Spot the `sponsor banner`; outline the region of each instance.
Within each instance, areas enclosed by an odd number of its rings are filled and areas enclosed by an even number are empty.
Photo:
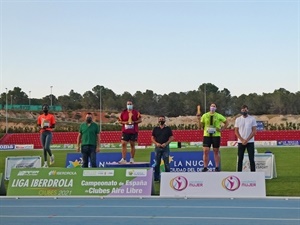
[[[277,146],[277,141],[275,140],[270,140],[266,141],[255,141],[255,146],[257,147],[272,146]]]
[[[233,147],[238,146],[238,142],[236,141],[227,141],[227,146],[229,147]]]
[[[6,158],[5,167],[5,179],[8,180],[9,180],[12,168],[40,168],[41,166],[41,157],[39,156],[25,156],[21,157],[8,157]]]
[[[256,153],[255,155],[255,159],[256,171],[259,172],[264,172],[265,175],[265,179],[269,179],[276,178],[277,176],[276,165],[275,160],[275,156],[271,153]],[[250,172],[250,164],[248,156],[247,152],[246,154],[245,152],[243,162],[243,166],[242,171],[245,172]]]
[[[121,148],[121,146],[120,142],[118,143],[100,143],[100,147],[101,149],[112,148]]]
[[[257,147],[272,146],[277,146],[277,141],[273,140],[269,141],[255,141],[255,146]],[[234,147],[238,146],[238,141],[227,141],[227,146],[230,147]]]
[[[277,145],[280,146],[295,146],[300,145],[300,140],[296,140],[292,141],[282,140],[284,141],[277,141]]]
[[[113,164],[114,163],[118,163],[122,156],[121,153],[115,153],[117,152],[111,153],[103,153],[99,152],[101,153],[96,153],[96,163],[97,167],[105,167],[107,163]],[[68,168],[74,168],[79,167],[79,169],[82,165],[82,154],[80,153],[68,153],[66,159],[66,165],[64,165]],[[130,158],[130,154],[128,151],[126,158],[129,163]],[[90,162],[89,165],[90,167]]]
[[[152,168],[92,168],[83,169],[81,168],[76,169],[60,168],[41,168],[37,169],[12,169],[11,178],[9,182],[7,194],[9,196],[92,196],[151,196],[153,184],[153,172]]]
[[[169,160],[170,164],[170,171],[173,172],[198,172],[202,170],[203,166],[203,151],[200,151],[196,152],[170,152]],[[208,167],[209,171],[213,171],[215,168],[215,164],[214,157],[212,149],[209,153],[209,162]],[[156,162],[155,161],[155,153],[151,151],[151,155],[150,164],[154,167]],[[162,159],[160,167],[162,172],[164,172],[165,171],[164,162]],[[221,167],[221,162],[220,164],[220,169]]]
[[[190,144],[188,145],[192,146],[199,147],[203,146],[203,142],[190,142]]]
[[[174,149],[174,148],[178,148],[178,142],[172,142],[169,144],[169,148]]]
[[[33,150],[34,149],[34,145],[32,144],[28,144],[24,145],[23,143],[23,145],[19,144],[16,144],[15,147],[16,150],[23,150],[21,149],[28,150]]]
[[[0,145],[0,150],[12,150],[16,147],[14,145],[10,144],[3,144],[5,145]]]
[[[239,172],[222,172],[214,173],[216,172],[196,173],[168,173],[164,172],[161,177],[160,196],[165,197],[203,197],[205,198],[210,197],[215,198],[232,197],[236,198],[243,197],[266,197],[266,192],[264,174],[263,172],[247,172],[243,173]]]
[[[75,149],[76,147],[76,145],[74,144],[53,144],[49,147],[52,149]]]

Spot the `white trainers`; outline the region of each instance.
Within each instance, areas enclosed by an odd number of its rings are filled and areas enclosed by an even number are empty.
[[[44,162],[43,168],[48,168],[48,166],[47,162]]]
[[[126,164],[128,162],[126,160],[122,158],[118,163],[121,164]]]
[[[54,159],[54,155],[53,153],[51,157],[50,155],[50,165],[54,164],[55,160]]]
[[[132,158],[130,158],[130,163],[134,163],[134,159]]]

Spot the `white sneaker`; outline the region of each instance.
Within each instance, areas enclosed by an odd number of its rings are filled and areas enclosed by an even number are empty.
[[[126,160],[122,158],[118,163],[121,164],[126,164],[128,162]]]
[[[43,168],[48,168],[48,166],[47,162],[44,162],[44,164]]]
[[[54,159],[54,154],[52,154],[52,156],[50,158],[50,165],[54,164],[55,160]]]
[[[130,158],[130,163],[134,163],[134,158]]]

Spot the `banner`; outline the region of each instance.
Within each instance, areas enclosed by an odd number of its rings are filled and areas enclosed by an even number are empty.
[[[15,147],[16,150],[33,150],[34,149],[34,145],[32,144],[16,144]]]
[[[105,167],[106,163],[117,163],[121,158],[122,157],[121,152],[119,153],[113,152],[115,153],[103,153],[99,152],[101,153],[96,153],[96,163],[97,167]],[[72,168],[81,167],[82,165],[82,154],[80,153],[68,153],[66,159],[66,167],[68,168]],[[130,158],[130,153],[128,152],[126,156],[127,161],[129,162]]]
[[[203,166],[203,151],[198,150],[200,151],[190,152],[170,152],[169,160],[170,164],[170,172],[199,172],[202,170]],[[208,167],[209,171],[214,171],[215,167],[214,155],[212,149],[209,153],[209,162]],[[151,156],[150,163],[154,168],[156,162],[155,161],[155,152],[151,152]],[[160,167],[162,172],[166,171],[165,170],[164,166],[164,162],[162,159]],[[220,164],[220,169],[221,167],[221,162]]]
[[[234,172],[228,172],[192,173],[167,173],[165,172],[161,174],[160,196],[165,197],[201,197],[206,198],[210,197],[214,198],[233,197],[237,198],[240,197],[266,197],[266,192],[264,174],[263,172],[248,173]]]
[[[12,167],[13,168],[40,168],[41,166],[41,157],[39,156],[24,156],[20,157],[6,157],[5,170],[5,179],[8,180],[9,180]]]
[[[76,145],[74,144],[54,144],[50,145],[50,148],[53,149],[64,149],[62,150],[69,149],[75,149]]]
[[[293,141],[289,140],[291,141],[284,140],[286,141],[277,141],[277,145],[280,146],[295,146],[300,145],[300,140],[296,140]],[[300,139],[300,137],[298,138]]]
[[[255,160],[256,172],[264,172],[265,176],[265,179],[269,179],[276,178],[277,176],[276,165],[275,160],[275,156],[271,153],[256,153],[255,156]],[[249,160],[248,155],[246,152],[244,155],[242,171],[245,172],[250,172],[250,164]]]
[[[14,145],[10,144],[3,144],[5,145],[0,145],[0,150],[13,150],[14,149]]]
[[[9,196],[136,196],[151,196],[153,188],[153,172],[152,168],[89,168],[85,169],[81,168],[72,169],[66,168],[41,168],[39,169],[12,169],[11,174],[11,178],[9,182],[7,194]]]

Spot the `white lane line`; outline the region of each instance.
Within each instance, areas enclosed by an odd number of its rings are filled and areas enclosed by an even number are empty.
[[[26,216],[6,215],[1,215],[0,218],[51,218],[96,218],[117,219],[186,219],[191,219],[196,220],[200,219],[219,220],[257,220],[262,221],[260,220],[267,221],[300,221],[300,218],[257,218],[251,217],[253,218],[241,217],[180,217],[160,216],[93,216],[89,215],[89,216],[84,215],[80,216],[79,215],[73,216],[58,216],[54,215],[42,216],[35,215],[37,216],[31,215],[33,216]]]
[[[214,209],[269,209],[290,210],[300,210],[300,207],[255,207],[257,206],[250,207],[230,206],[180,206],[182,205],[174,206],[175,205],[169,206],[155,206],[135,205],[136,206],[128,205],[120,205],[116,206],[102,205],[17,205],[13,206],[3,205],[0,208],[81,208],[79,207],[86,208],[178,208],[191,209],[195,208]]]

